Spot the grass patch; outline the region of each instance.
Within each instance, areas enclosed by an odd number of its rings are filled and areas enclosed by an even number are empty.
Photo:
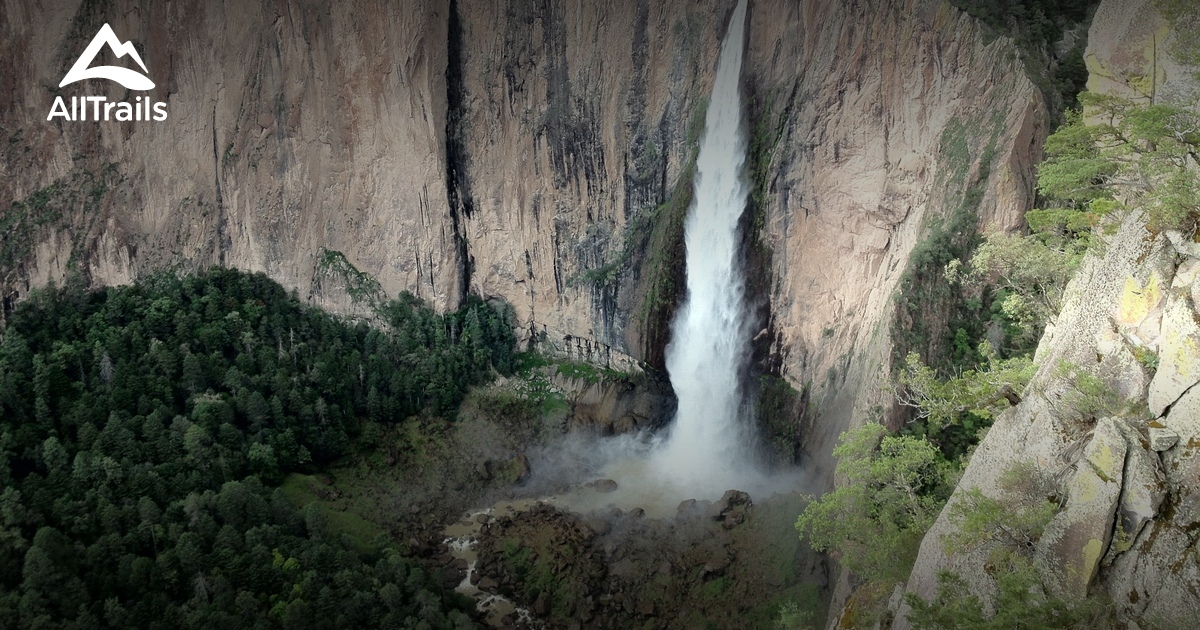
[[[327,484],[318,477],[299,473],[291,473],[285,477],[279,489],[292,505],[301,510],[310,505],[315,505],[325,518],[328,527],[333,534],[346,537],[354,549],[362,553],[367,553],[376,549],[375,541],[386,534],[382,529],[361,515],[362,507],[353,501],[322,498],[318,490],[323,487],[328,488],[330,492],[337,492],[333,485]]]
[[[527,352],[517,355],[517,369],[514,377],[516,381],[512,390],[513,394],[523,400],[532,402],[544,416],[570,409],[570,405],[562,391],[553,385],[547,375],[547,369],[557,365],[553,360],[537,352]]]
[[[729,578],[723,576],[703,583],[699,588],[701,597],[707,599],[714,600],[719,598],[726,593],[729,588]]]
[[[629,380],[630,375],[620,371],[605,367],[600,367],[585,363],[569,362],[561,362],[557,364],[557,372],[568,378],[581,379],[593,384],[608,380]]]

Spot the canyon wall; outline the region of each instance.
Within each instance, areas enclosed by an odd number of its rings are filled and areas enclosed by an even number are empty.
[[[514,305],[523,329],[549,347],[595,361],[624,363],[628,355],[662,366],[659,347],[665,339],[664,313],[673,305],[674,293],[653,306],[645,301],[646,283],[673,272],[683,259],[648,261],[648,232],[657,231],[659,245],[680,240],[665,206],[677,187],[690,187],[689,165],[692,161],[724,24],[734,2],[659,2],[631,0],[609,4],[515,0],[500,2],[458,2],[461,52],[450,72],[459,85],[449,137],[455,175],[450,184],[463,216],[471,291],[503,297]],[[658,332],[647,335],[647,323]]]
[[[781,372],[798,388],[811,389],[805,449],[815,458],[827,457],[839,432],[867,420],[879,420],[893,405],[887,389],[893,358],[893,328],[911,325],[900,308],[898,288],[916,246],[936,230],[983,231],[1016,229],[1033,198],[1034,172],[1048,124],[1044,99],[1023,72],[1010,40],[1002,37],[988,43],[977,23],[944,3],[910,0],[872,2],[755,2],[747,72],[756,118],[754,142],[760,149],[757,182],[763,204],[760,232],[770,257],[770,314],[774,348]],[[921,304],[933,346],[946,331],[945,304]],[[825,459],[818,468],[829,478],[834,462]]]
[[[265,272],[312,302],[351,315],[365,313],[370,301],[408,290],[445,310],[469,291],[509,301],[516,310],[523,337],[558,352],[617,367],[658,366],[682,283],[682,218],[690,198],[693,154],[731,0],[585,2],[450,0],[335,3],[134,2],[48,3],[5,1],[0,49],[0,203],[6,209],[0,279],[7,309],[36,287],[80,277],[92,285],[123,283],[158,270],[191,270],[218,264]],[[805,440],[829,484],[831,442],[848,424],[879,416],[892,403],[881,385],[890,371],[897,288],[916,244],[956,216],[959,231],[1015,228],[1032,197],[1032,172],[1045,131],[1045,107],[1006,39],[988,40],[972,20],[939,0],[755,1],[750,4],[749,47],[743,83],[749,109],[755,206],[747,221],[751,290],[759,307],[763,364],[806,393]],[[62,75],[104,22],[139,45],[156,86],[150,97],[168,104],[167,122],[47,122],[53,97],[100,93],[116,101],[132,97],[114,84],[93,80],[58,89]]]
[[[4,136],[0,193],[4,207],[50,189],[46,204],[29,204],[34,211],[61,214],[52,221],[25,220],[5,234],[4,287],[9,302],[48,282],[62,283],[73,270],[95,285],[124,283],[157,269],[196,269],[218,264],[263,272],[318,303],[348,311],[351,302],[343,295],[318,291],[321,270],[340,271],[346,260],[392,294],[406,288],[442,308],[455,306],[462,289],[445,181],[446,84],[448,5],[443,1],[325,3],[133,2],[44,3],[18,0],[4,3],[0,121]],[[47,122],[54,96],[99,94],[117,102],[135,97],[113,82],[93,80],[58,88],[59,81],[103,23],[108,22],[121,40],[138,41],[155,87],[149,97],[167,103],[169,118],[162,122]]]

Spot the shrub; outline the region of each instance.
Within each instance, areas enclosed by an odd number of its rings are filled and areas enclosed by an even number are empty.
[[[1045,593],[1032,563],[1020,559],[997,571],[996,580],[997,594],[990,613],[980,598],[971,592],[961,578],[949,572],[939,575],[939,592],[931,602],[910,593],[904,598],[912,609],[908,614],[908,619],[917,630],[958,630],[966,627],[975,630],[1006,630],[1014,628],[1036,628],[1087,629],[1113,626],[1109,610],[1099,600],[1091,599],[1081,602],[1069,602]]]
[[[795,526],[817,551],[831,550],[853,572],[869,580],[898,581],[905,578],[916,556],[920,540],[940,509],[952,486],[953,468],[927,440],[910,437],[888,435],[885,428],[877,424],[869,424],[841,435],[841,443],[833,452],[839,461],[836,472],[846,479],[846,484],[807,505]]]

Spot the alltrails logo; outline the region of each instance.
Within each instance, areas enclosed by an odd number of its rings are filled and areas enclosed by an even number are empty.
[[[131,42],[121,42],[107,22],[102,27],[60,83],[60,88],[75,82],[90,79],[105,79],[113,81],[132,91],[145,91],[153,89],[155,85],[147,76],[131,69],[117,66],[89,67],[106,44],[118,59],[128,55],[147,73],[147,68]],[[106,96],[95,96],[71,97],[69,109],[65,98],[57,95],[48,116],[48,122],[59,116],[70,121],[89,121],[89,103],[90,107],[90,120],[143,121],[163,121],[168,118],[165,102],[152,103],[150,97],[137,96],[133,102],[109,102]]]

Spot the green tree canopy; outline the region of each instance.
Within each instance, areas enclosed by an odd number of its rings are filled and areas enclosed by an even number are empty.
[[[929,441],[912,437],[890,435],[882,425],[868,424],[843,435],[834,455],[838,458],[837,473],[846,481],[832,492],[808,504],[795,525],[817,551],[833,551],[850,570],[870,580],[903,581],[915,558],[921,539],[940,509],[952,486],[952,468]]]

